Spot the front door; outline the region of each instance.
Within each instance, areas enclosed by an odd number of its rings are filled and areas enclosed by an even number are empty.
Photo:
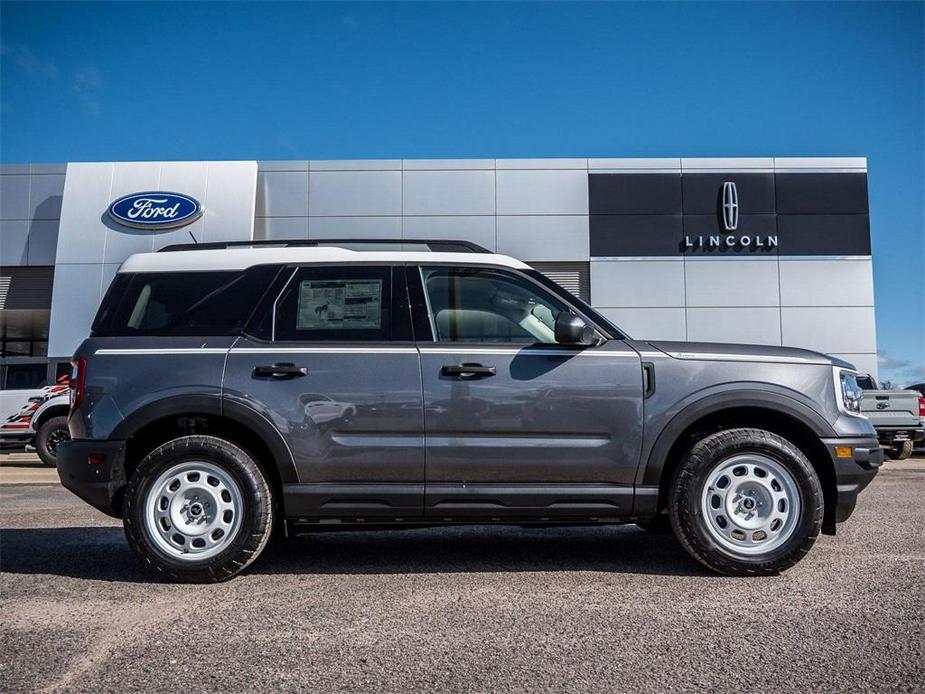
[[[409,280],[422,284],[424,303],[434,340],[419,342],[424,393],[426,468],[426,515],[437,519],[476,516],[518,517],[617,516],[631,512],[634,480],[642,432],[642,373],[639,355],[621,340],[612,339],[587,348],[556,344],[554,333],[555,316],[571,307],[526,275],[510,270],[490,268],[421,267],[419,277],[409,271]]]
[[[412,340],[404,273],[385,266],[317,266],[292,269],[285,285],[277,296],[269,297],[250,331],[257,334],[239,339],[229,352],[223,394],[225,399],[255,410],[268,418],[283,435],[295,460],[299,484],[284,485],[286,510],[289,517],[396,520],[422,516],[424,475],[421,376],[418,352]]]

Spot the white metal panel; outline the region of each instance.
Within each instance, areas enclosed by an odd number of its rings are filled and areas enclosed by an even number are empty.
[[[26,174],[2,174],[0,178],[0,220],[25,220],[29,218],[29,196],[30,176]]]
[[[781,303],[785,306],[874,306],[872,263],[870,259],[858,260],[797,260],[780,257],[780,275]]]
[[[876,339],[874,307],[788,307],[784,306],[781,310],[783,344],[811,349],[827,353],[876,353]]]
[[[740,307],[732,308],[687,308],[688,340],[695,341],[768,345],[781,345],[781,328],[780,309],[776,307]]]
[[[63,195],[65,179],[65,175],[61,174],[30,175],[29,206],[29,219],[50,220],[56,220],[60,218],[61,206]]]
[[[153,241],[158,232],[150,230],[127,228],[109,219],[106,212],[109,202],[97,214],[98,218],[102,216],[106,236],[103,262],[112,263],[120,262],[133,253],[149,252],[153,250]],[[160,174],[161,166],[159,162],[121,162],[114,165],[109,203],[123,196],[139,192],[160,190]]]
[[[28,250],[30,223],[25,220],[0,220],[0,266],[21,266],[28,265]]]
[[[542,215],[546,214],[563,215],[588,214],[588,176],[586,170],[499,170],[495,173],[497,177],[497,205],[498,215]]]
[[[60,264],[56,266],[53,288],[49,335],[48,354],[52,357],[69,357],[83,339],[87,337],[101,298],[101,285],[104,265],[100,263],[89,264]]]
[[[109,204],[113,200],[110,196],[115,165],[111,163],[73,163],[68,165],[61,214],[61,232],[58,239],[56,254],[56,265],[71,263],[102,263],[107,229],[104,222]]]
[[[769,258],[736,260],[728,259],[703,259],[685,258],[686,301],[688,306],[710,307],[735,306],[780,306],[780,297],[777,258]]]
[[[587,215],[519,215],[515,216],[497,216],[498,238],[498,251],[528,261],[589,261],[589,219]]]
[[[591,261],[591,296],[594,306],[619,307],[681,307],[685,306],[684,293],[684,265],[682,259],[665,259],[663,260],[625,260]]]
[[[255,221],[254,240],[307,240],[309,236],[309,219],[305,217],[275,217],[267,218],[257,217]]]
[[[397,216],[389,217],[374,217],[313,217],[309,218],[308,233],[310,239],[335,239],[339,238],[358,239],[391,238],[396,239],[401,238],[402,218]]]
[[[309,200],[309,175],[307,171],[302,172],[294,171],[278,171],[270,172],[258,171],[256,193],[256,216],[260,217],[303,216],[308,216]]]
[[[403,175],[402,190],[402,214],[409,215],[495,215],[495,171],[405,171]]]
[[[492,251],[496,250],[496,225],[494,216],[420,216],[416,217],[405,217],[402,221],[401,239],[441,239],[470,241]]]
[[[635,339],[650,340],[686,340],[686,323],[685,310],[681,308],[612,308],[600,307],[598,311]]]
[[[402,210],[401,189],[401,171],[315,171],[310,172],[310,188],[309,211],[310,216],[381,216],[400,215]]]
[[[402,161],[402,167],[404,171],[421,170],[495,170],[495,159],[406,159]]]

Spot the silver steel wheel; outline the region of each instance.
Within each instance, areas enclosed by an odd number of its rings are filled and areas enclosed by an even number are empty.
[[[702,509],[708,533],[717,543],[737,554],[756,555],[767,553],[779,547],[789,539],[799,522],[801,511],[801,494],[794,477],[781,464],[769,457],[756,453],[749,453],[734,456],[717,463],[707,477],[702,490]]]
[[[150,489],[145,504],[144,524],[146,532],[158,547],[172,557],[188,561],[198,561],[218,554],[232,542],[240,530],[243,510],[243,497],[237,483],[225,470],[214,464],[202,461],[192,461],[175,465],[158,477]]]

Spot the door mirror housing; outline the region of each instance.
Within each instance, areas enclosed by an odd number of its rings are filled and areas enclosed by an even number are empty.
[[[594,328],[579,317],[573,314],[563,312],[558,315],[555,322],[555,338],[557,343],[568,345],[577,345],[588,346],[594,344]]]

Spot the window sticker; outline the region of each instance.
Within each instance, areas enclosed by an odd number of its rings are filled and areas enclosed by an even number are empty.
[[[371,279],[369,280],[307,280],[300,283],[297,319],[297,330],[372,329],[381,329],[382,279]]]

